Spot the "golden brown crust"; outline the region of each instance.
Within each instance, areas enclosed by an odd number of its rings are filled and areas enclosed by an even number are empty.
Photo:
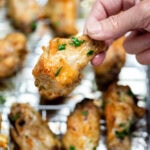
[[[48,48],[44,48],[43,50],[43,54],[41,55],[39,60],[33,70],[33,74],[35,78],[35,85],[38,86],[40,94],[48,99],[53,99],[61,96],[65,96],[69,94],[79,83],[81,79],[82,75],[81,76],[81,71],[88,63],[94,56],[94,55],[103,50],[105,46],[104,42],[97,42],[90,39],[86,36],[82,36],[78,37],[78,40],[83,42],[80,46],[74,46],[71,39],[56,38],[51,40]],[[58,46],[65,44],[66,45],[64,50],[58,50]],[[92,51],[91,55],[86,54],[90,51]]]
[[[67,131],[62,140],[64,148],[67,150],[70,150],[72,146],[76,150],[92,150],[97,147],[99,139],[100,139],[100,113],[99,108],[95,105],[94,104],[92,100],[86,99],[76,105],[75,109],[70,115],[68,118],[67,123]]]
[[[130,137],[130,129],[133,122],[133,120],[136,114],[135,113],[135,107],[137,107],[135,104],[134,100],[134,96],[129,87],[127,86],[125,86],[113,84],[114,85],[111,85],[105,93],[104,92],[103,98],[105,106],[104,113],[105,113],[107,129],[107,145],[109,150],[130,150],[131,148],[130,142],[131,144]]]
[[[26,54],[27,54],[26,41],[26,39],[24,35],[20,33],[12,33],[8,35],[5,38],[0,40],[0,78],[3,78],[11,76],[14,73],[19,69],[21,68],[24,62]]]
[[[8,0],[7,5],[8,12],[8,16],[12,19],[13,25],[17,28],[18,28],[22,31],[26,33],[30,32],[35,29],[36,25],[35,23],[38,19],[43,17],[44,13],[43,14],[42,8],[38,3],[36,0],[24,0],[26,1],[20,0]]]
[[[56,148],[57,150],[60,148],[60,144],[58,140],[52,133],[49,128],[47,123],[44,121],[42,119],[39,113],[28,104],[22,104],[16,103],[12,105],[11,109],[11,113],[9,114],[9,118],[14,128],[11,128],[10,133],[13,139],[19,147],[20,150],[26,150],[28,149],[33,150],[53,150],[53,148]]]
[[[47,17],[51,19],[50,20],[52,26],[55,31],[56,35],[63,36],[75,35],[77,32],[76,25],[77,8],[77,1],[75,0],[56,0],[54,1],[48,0],[48,2],[45,8],[45,12]]]
[[[95,77],[97,85],[100,91],[105,91],[111,83],[116,82],[118,81],[118,77],[121,70],[125,63],[126,59],[126,55],[125,51],[123,47],[123,42],[125,38],[123,37],[114,42],[110,47],[106,53],[106,57],[104,61],[101,65],[97,66],[94,67]]]

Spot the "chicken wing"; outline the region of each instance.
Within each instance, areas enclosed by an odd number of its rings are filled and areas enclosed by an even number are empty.
[[[0,78],[3,78],[11,76],[14,73],[20,68],[21,68],[24,62],[26,54],[27,54],[26,41],[26,39],[24,35],[20,33],[12,33],[8,35],[5,38],[0,40]]]
[[[28,104],[24,104],[14,103],[11,108],[11,112],[9,115],[9,119],[13,126],[10,130],[11,135],[13,139],[19,147],[20,150],[59,150],[60,146],[60,144],[57,138],[53,135],[48,126],[46,122],[42,120],[42,119],[39,113]]]
[[[131,130],[131,126],[135,117],[135,106],[136,108],[135,104],[133,94],[128,86],[124,86],[113,84],[108,89],[104,94],[103,98],[105,106],[104,113],[105,113],[107,128],[107,142],[108,150],[129,150],[131,149],[130,136]],[[144,109],[140,108],[142,112],[142,109],[144,112]]]
[[[14,26],[18,28],[24,32],[26,33],[30,32],[36,28],[36,22],[39,18],[43,17],[44,14],[43,13],[42,8],[38,3],[36,0],[8,0],[7,5],[8,12],[8,16],[12,19]]]
[[[35,84],[39,89],[40,94],[44,97],[50,100],[61,96],[65,96],[69,94],[79,83],[81,79],[82,76],[80,72],[88,63],[94,56],[97,53],[103,50],[105,46],[104,42],[94,41],[90,39],[86,36],[82,36],[78,37],[72,37],[72,39],[56,38],[52,40],[51,40],[48,48],[43,47],[43,53],[40,58],[33,70],[33,74],[35,78]]]
[[[77,30],[75,26],[77,13],[77,0],[48,0],[48,2],[45,9],[46,15],[50,20],[51,24],[57,35],[61,36],[65,36],[74,35],[77,33]]]
[[[67,123],[67,131],[62,140],[65,150],[95,150],[98,145],[98,144],[100,137],[100,112],[98,107],[94,104],[92,100],[86,99],[76,105],[75,109],[70,115],[68,118]]]
[[[116,82],[118,81],[118,77],[121,70],[125,63],[126,57],[125,51],[122,45],[125,38],[123,37],[117,40],[111,45],[106,54],[106,57],[104,61],[101,65],[97,66],[94,67],[95,77],[98,88],[100,91],[104,91],[108,88],[111,83]]]

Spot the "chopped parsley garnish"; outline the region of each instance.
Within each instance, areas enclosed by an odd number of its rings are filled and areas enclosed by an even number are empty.
[[[33,31],[36,30],[37,26],[37,23],[36,22],[32,22],[31,24],[31,28]]]
[[[28,136],[28,135],[25,135],[26,139],[30,138]]]
[[[63,67],[62,66],[56,71],[55,76],[56,78],[58,76]]]
[[[60,25],[60,21],[57,21],[53,24],[57,27]]]
[[[66,48],[66,44],[62,44],[58,46],[58,49],[59,51],[67,49]]]
[[[83,111],[82,114],[83,116],[87,116],[88,115],[88,111]]]
[[[127,93],[128,96],[133,96],[133,92],[132,94],[131,90],[128,90]]]
[[[14,121],[15,121],[20,117],[19,113],[17,113],[10,118]]]
[[[130,130],[132,123],[131,125],[131,121],[129,121],[129,123],[126,127],[126,125],[122,123],[121,125],[120,123],[120,127],[124,127],[125,128],[121,131],[115,131],[116,137],[120,139],[121,140],[122,140],[126,137],[124,136],[128,136],[130,134]]]
[[[4,104],[6,100],[1,94],[0,97],[0,104]]]
[[[127,125],[123,123],[121,123],[120,122],[119,127],[125,127]]]
[[[74,146],[70,146],[69,150],[75,150],[75,147]]]
[[[94,51],[93,50],[89,50],[87,53],[87,56],[90,56],[94,54]]]
[[[96,147],[94,147],[93,150],[96,150]]]
[[[85,41],[86,40],[79,40],[78,38],[74,37],[72,37],[72,42],[69,44],[74,46],[77,47],[78,47],[82,45]]]

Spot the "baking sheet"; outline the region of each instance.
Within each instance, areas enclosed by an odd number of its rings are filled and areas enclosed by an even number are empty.
[[[6,98],[6,102],[0,106],[0,112],[2,112],[2,116],[3,120],[2,125],[2,133],[9,135],[9,129],[10,125],[8,121],[7,115],[10,110],[10,106],[15,102],[22,102],[20,103],[28,102],[34,107],[41,112],[43,119],[48,119],[49,126],[53,132],[57,135],[63,135],[66,131],[66,123],[67,117],[73,109],[76,103],[79,102],[85,98],[89,98],[96,99],[100,98],[101,94],[97,89],[92,68],[90,64],[83,70],[84,77],[80,85],[67,97],[63,101],[63,103],[44,105],[41,104],[41,100],[37,89],[34,84],[34,80],[32,74],[32,70],[42,52],[41,47],[43,45],[47,45],[49,41],[53,36],[51,31],[47,24],[47,20],[43,20],[38,22],[38,27],[36,31],[32,33],[27,36],[28,42],[27,44],[29,52],[23,69],[19,71],[16,75],[6,80],[0,81],[0,95],[2,95]],[[127,54],[127,60],[125,66],[122,70],[120,76],[119,84],[129,85],[134,93],[139,96],[140,100],[137,104],[142,107],[146,107],[147,101],[149,97],[149,80],[148,75],[149,71],[147,66],[143,66],[137,63],[135,57]],[[138,121],[135,132],[133,132],[132,141],[132,150],[146,150],[149,148],[148,139],[149,135],[148,130],[149,122],[149,113],[147,113],[146,116]],[[6,19],[6,10],[1,8],[0,13],[0,38],[4,37],[8,33],[15,31],[11,24],[10,20]],[[77,26],[79,30],[79,34],[82,33],[83,28],[85,20],[83,19],[77,19]],[[97,149],[98,150],[106,150],[105,139],[103,135]],[[105,126],[105,121],[101,119],[101,124],[102,134],[104,134],[106,129]],[[9,141],[8,149],[10,149],[10,139]],[[50,113],[55,114],[50,118]]]

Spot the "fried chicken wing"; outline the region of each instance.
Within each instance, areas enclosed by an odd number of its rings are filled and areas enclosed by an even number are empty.
[[[61,96],[65,96],[67,95],[78,85],[80,81],[82,76],[80,72],[88,63],[94,56],[97,53],[103,50],[105,46],[104,42],[94,41],[90,39],[86,36],[81,36],[79,37],[73,37],[72,39],[56,38],[51,40],[48,48],[43,47],[43,53],[40,58],[33,70],[33,74],[35,78],[35,84],[39,89],[40,94],[44,97],[50,100]]]
[[[20,33],[10,33],[12,34],[8,34],[5,38],[0,40],[0,78],[3,78],[11,76],[14,73],[19,69],[21,68],[24,62],[26,54],[27,54],[26,41],[26,39],[24,35]]]
[[[125,38],[123,37],[117,40],[111,45],[106,54],[106,57],[104,61],[101,65],[97,66],[94,67],[95,77],[98,88],[100,91],[104,91],[107,90],[108,86],[113,83],[118,81],[118,77],[121,70],[125,63],[126,57],[125,51],[122,44]]]
[[[59,150],[60,146],[60,144],[58,140],[52,133],[49,128],[47,123],[44,121],[42,119],[39,113],[28,104],[24,104],[14,103],[11,108],[11,112],[9,115],[9,119],[13,126],[10,130],[11,135],[13,139],[19,147],[20,150]]]
[[[92,100],[86,99],[76,105],[75,109],[70,115],[68,118],[67,123],[67,131],[62,140],[65,150],[95,150],[98,145],[98,144],[100,137],[100,112],[98,107],[94,104]]]
[[[104,110],[106,119],[107,131],[107,142],[108,150],[130,150],[131,148],[130,136],[130,132],[131,126],[135,117],[135,106],[136,108],[133,96],[133,94],[128,86],[124,86],[113,84],[108,89],[104,94],[103,99],[105,104],[105,108]],[[142,112],[142,108],[140,108],[141,110]]]
[[[6,0],[0,0],[0,8],[4,6],[6,2]]]
[[[65,36],[74,35],[77,33],[76,24],[75,26],[76,21],[77,9],[77,0],[58,0],[52,1],[54,0],[48,0],[48,2],[45,9],[46,15],[50,20],[51,24],[57,35],[61,36]]]
[[[43,13],[42,8],[38,3],[36,0],[8,0],[7,5],[8,12],[8,16],[12,19],[14,26],[18,28],[24,32],[26,33],[30,32],[36,28],[36,22],[38,19],[43,17]]]

